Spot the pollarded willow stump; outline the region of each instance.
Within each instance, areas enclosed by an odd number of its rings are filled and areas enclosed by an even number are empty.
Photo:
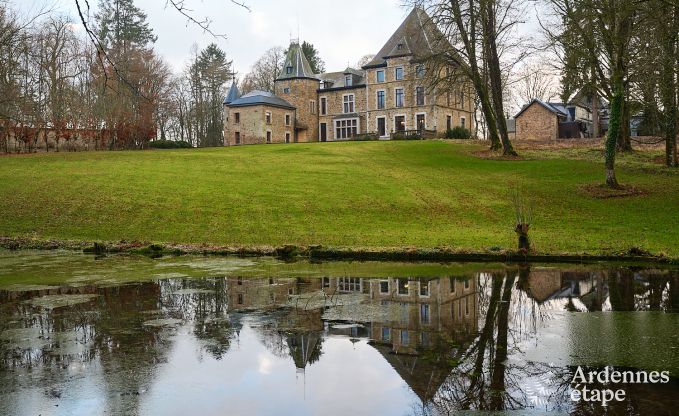
[[[517,233],[518,237],[518,250],[527,252],[530,251],[530,241],[528,235],[530,224],[517,224],[515,228],[515,232]]]

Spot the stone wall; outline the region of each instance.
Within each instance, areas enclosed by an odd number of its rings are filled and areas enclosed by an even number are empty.
[[[473,96],[468,86],[461,84],[458,91],[465,90],[465,100],[461,102],[459,93],[451,93],[448,100],[448,94],[428,89],[425,77],[418,78],[416,74],[416,64],[410,62],[410,57],[388,59],[386,67],[367,69],[367,98],[368,117],[367,132],[377,132],[377,119],[383,116],[386,120],[386,136],[396,130],[395,121],[395,116],[405,116],[405,130],[417,129],[416,119],[418,114],[425,114],[425,129],[443,132],[447,129],[447,116],[451,116],[451,127],[461,126],[461,119],[465,118],[465,127],[472,129]],[[423,87],[425,91],[424,105],[417,106],[416,87]],[[377,93],[381,90],[385,91],[385,109],[377,109]],[[402,107],[396,107],[396,88],[402,88],[404,92],[404,101]],[[399,66],[404,69],[404,77],[401,81],[396,79],[396,70]],[[377,71],[385,71],[385,82],[377,83]]]
[[[358,121],[358,130],[359,134],[364,133],[368,131],[366,127],[366,89],[362,86],[358,86],[353,88],[349,88],[322,90],[318,90],[319,115],[321,111],[321,100],[325,97],[327,105],[326,110],[326,115],[320,115],[318,120],[320,132],[320,124],[325,123],[327,127],[327,141],[331,141],[336,140],[335,119],[345,117],[343,104],[344,96],[354,94],[354,111],[357,115]]]
[[[296,107],[297,127],[299,131],[298,138],[300,142],[313,141],[318,141],[318,98],[316,92],[319,86],[319,81],[314,79],[301,78],[277,80],[275,83],[275,95],[285,100]],[[289,93],[285,92],[286,88],[289,88]]]
[[[558,118],[556,114],[545,108],[537,102],[533,102],[530,106],[521,113],[516,119],[516,138],[519,140],[554,140],[558,138]]]
[[[286,143],[286,134],[289,134],[290,143],[294,141],[293,129],[294,115],[295,110],[263,105],[239,107],[224,107],[227,113],[225,131],[224,146],[236,145],[236,133],[240,134],[240,144],[262,144],[266,143],[267,131],[271,132],[271,143]],[[266,117],[267,112],[271,112],[271,122],[267,124]],[[290,125],[286,125],[286,114],[289,115]],[[240,121],[236,123],[236,113],[240,114]]]

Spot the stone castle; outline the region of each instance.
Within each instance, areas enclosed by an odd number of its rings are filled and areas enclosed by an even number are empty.
[[[329,141],[348,140],[367,133],[388,140],[394,133],[424,130],[442,132],[457,126],[472,128],[473,96],[470,87],[461,83],[459,88],[442,93],[426,89],[424,57],[434,52],[432,44],[436,29],[425,11],[415,7],[374,58],[360,69],[347,68],[343,71],[314,74],[298,42],[291,42],[282,70],[275,81],[275,92],[254,91],[241,96],[235,84],[232,85],[224,102],[224,145]]]

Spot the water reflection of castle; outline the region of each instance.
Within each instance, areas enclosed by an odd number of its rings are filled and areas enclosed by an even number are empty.
[[[238,334],[245,321],[252,327],[265,347],[278,357],[290,357],[300,372],[323,356],[323,344],[328,337],[342,337],[368,343],[379,352],[425,404],[454,379],[463,380],[470,374],[480,374],[465,367],[474,350],[482,359],[476,360],[484,369],[489,356],[496,360],[494,367],[497,374],[502,374],[505,359],[498,359],[497,340],[503,329],[505,336],[517,324],[507,305],[536,305],[553,310],[650,310],[679,311],[679,274],[675,271],[616,269],[609,270],[555,269],[534,267],[438,278],[228,278],[194,279],[175,278],[116,287],[81,286],[74,288],[65,286],[22,291],[0,291],[0,322],[12,322],[16,330],[36,332],[29,345],[13,344],[11,339],[0,340],[0,371],[0,380],[8,386],[33,371],[36,366],[66,366],[70,363],[96,361],[109,379],[110,413],[131,413],[126,409],[139,407],[136,394],[122,397],[121,393],[142,391],[152,382],[149,378],[133,376],[141,369],[167,361],[174,338],[173,325],[184,325],[205,351],[220,360],[238,341]],[[26,301],[38,295],[98,294],[91,302],[68,307],[38,311]],[[145,325],[146,320],[162,321],[167,318],[180,322],[167,326]],[[247,318],[251,310],[259,312],[256,319]],[[64,341],[53,333],[72,336]],[[495,314],[493,319],[487,319],[490,310]]]
[[[328,336],[345,336],[353,340],[365,339],[382,354],[400,376],[424,402],[428,402],[451,371],[454,356],[463,350],[462,346],[475,336],[478,326],[478,313],[477,300],[478,276],[436,278],[390,278],[378,279],[343,277],[334,277],[318,279],[281,278],[248,279],[236,278],[228,279],[229,310],[238,311],[276,309],[284,311],[275,315],[275,332],[269,332],[269,336],[283,336],[298,370],[302,370],[320,357],[323,339]],[[328,319],[327,315],[345,307],[353,309],[348,322]],[[305,294],[312,295],[291,302],[290,298]],[[345,297],[359,303],[344,304]]]

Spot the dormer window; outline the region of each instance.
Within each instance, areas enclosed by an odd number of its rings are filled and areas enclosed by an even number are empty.
[[[293,70],[293,67],[290,65],[286,67],[286,74],[292,74]]]
[[[397,43],[397,50],[402,50],[403,48],[403,43],[399,43],[398,45]]]
[[[345,77],[345,86],[352,86],[352,75],[351,77],[350,75]]]

